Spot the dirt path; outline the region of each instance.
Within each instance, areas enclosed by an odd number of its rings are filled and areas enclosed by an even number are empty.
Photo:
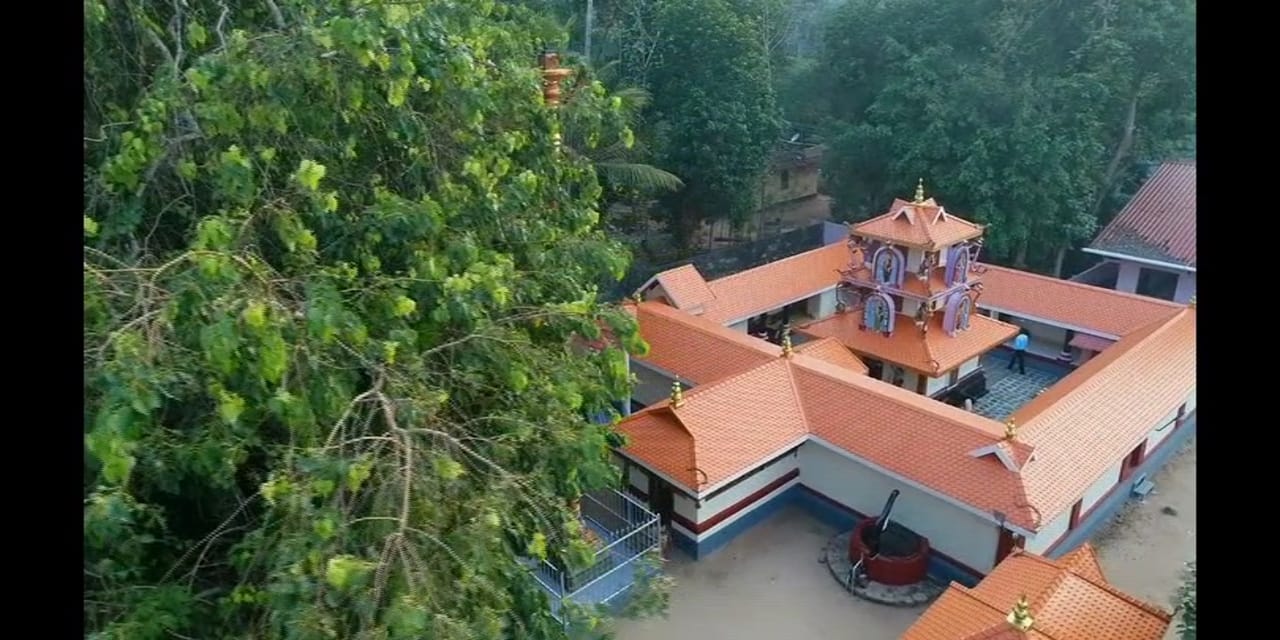
[[[1196,559],[1196,442],[1194,438],[1152,478],[1156,485],[1155,491],[1143,501],[1129,503],[1108,528],[1100,532],[1094,539],[1106,577],[1119,589],[1153,604],[1169,608],[1181,582],[1184,563]],[[1176,619],[1165,639],[1176,638]]]

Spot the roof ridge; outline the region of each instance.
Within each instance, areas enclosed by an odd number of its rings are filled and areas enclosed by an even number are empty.
[[[990,610],[1000,617],[999,621],[982,630],[966,636],[965,640],[985,637],[998,630],[1002,631],[1006,630],[1013,631],[1004,618],[1010,611],[998,607],[978,596],[975,590],[963,586],[958,583],[952,582],[947,589],[956,592],[965,596],[970,600]],[[1056,640],[1055,636],[1048,633],[1038,626],[1033,626],[1030,631],[1039,634],[1049,640]],[[1030,637],[1028,632],[1022,632],[1023,637]]]
[[[651,301],[640,303],[644,310],[663,309],[656,313],[681,324],[691,330],[700,332],[704,335],[720,339],[722,341],[753,349],[763,354],[773,356],[780,355],[782,349],[768,342],[723,326],[716,323],[682,311],[669,305]],[[777,353],[774,353],[770,346],[777,348]]]
[[[1142,609],[1147,612],[1167,620],[1171,620],[1171,614],[1158,606],[1144,601],[1128,594],[1104,580],[1099,581],[1074,570],[1065,563],[1036,554],[1023,551],[1017,556],[1030,559],[1055,568],[1060,571],[1060,575],[1054,580],[1052,589],[1048,588],[1041,592],[1040,596],[1052,595],[1068,576],[1085,581],[1085,582]]]
[[[787,376],[796,406],[805,427],[806,438],[814,433],[813,432],[803,398],[800,392],[794,369],[797,365],[793,359],[788,358],[783,361],[787,363]]]
[[[741,271],[718,278],[713,280],[707,281],[708,286],[712,288],[712,292],[715,293],[714,285],[742,277],[762,269],[798,259],[818,252],[831,250],[832,247],[839,246],[847,249],[846,245],[843,241],[831,243],[773,261],[769,262]]]
[[[1118,296],[1136,300],[1150,302],[1159,306],[1165,306],[1172,309],[1185,306],[1178,303],[1133,293],[1114,290],[1081,282],[1053,277],[1024,270],[987,263],[978,263],[974,266],[986,269],[994,269],[1002,271],[1011,272],[1074,287]]]

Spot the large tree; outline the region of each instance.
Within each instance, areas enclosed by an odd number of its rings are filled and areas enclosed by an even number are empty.
[[[962,3],[936,3],[923,0],[850,0],[828,27],[823,67],[830,70],[825,91],[833,140],[827,171],[840,213],[854,219],[873,214],[894,196],[906,194],[919,176],[952,208],[994,225],[989,236],[997,257],[1046,268],[1067,247],[1093,233],[1105,195],[1115,190],[1138,161],[1171,153],[1194,132],[1194,0],[1137,0],[1119,3],[1106,0],[1075,3],[1046,0],[978,0]]]
[[[1178,613],[1177,626],[1181,640],[1196,640],[1197,625],[1196,620],[1196,561],[1188,562],[1184,575],[1184,582],[1179,588],[1175,603]]]
[[[630,381],[622,352],[576,353],[569,345],[609,327],[627,348],[643,348],[630,318],[597,302],[595,283],[623,275],[628,256],[597,229],[599,186],[589,161],[558,149],[551,134],[560,124],[541,96],[536,47],[557,37],[526,11],[486,0],[400,2],[313,0],[141,2],[136,0],[85,0],[84,271],[86,452],[84,522],[86,636],[99,639],[224,638],[550,638],[564,635],[519,557],[544,557],[571,567],[591,556],[570,504],[583,492],[618,481],[609,457],[610,429],[583,416],[610,412]],[[622,134],[622,118],[603,91],[577,96],[575,126],[608,139]]]
[[[657,29],[660,34],[657,49],[658,63],[650,75],[654,116],[662,125],[658,143],[662,166],[680,176],[686,187],[667,199],[669,225],[679,243],[685,244],[703,221],[724,217],[740,222],[757,208],[760,178],[766,167],[780,128],[768,68],[766,45],[762,34],[760,5],[749,0],[663,0],[658,5]]]

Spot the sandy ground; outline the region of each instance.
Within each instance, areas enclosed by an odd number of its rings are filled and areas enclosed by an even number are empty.
[[[1196,559],[1196,442],[1194,438],[1153,477],[1157,489],[1142,502],[1130,502],[1106,530],[1100,532],[1094,539],[1106,577],[1119,589],[1153,604],[1172,609],[1172,601],[1181,583],[1184,564]],[[1165,640],[1176,638],[1176,621]]]
[[[790,507],[747,532],[710,557],[695,564],[679,553],[665,568],[676,581],[667,618],[617,621],[615,628],[619,640],[825,640],[832,637],[853,640],[891,640],[898,637],[925,609],[897,609],[864,602],[843,591],[817,559],[824,545],[834,532],[796,507]],[[1195,558],[1195,439],[1153,478],[1158,488],[1142,503],[1133,502],[1095,540],[1107,576],[1119,589],[1167,609],[1180,582],[1183,563]],[[1177,638],[1172,625],[1167,640]],[[1177,515],[1163,512],[1169,506]]]
[[[668,617],[618,621],[616,628],[619,640],[791,640],[841,638],[852,640],[897,638],[924,609],[895,609],[862,601],[842,590],[818,559],[826,542],[835,532],[797,507],[789,507],[743,534],[729,545],[695,564],[680,554],[665,567],[678,584],[672,594]]]

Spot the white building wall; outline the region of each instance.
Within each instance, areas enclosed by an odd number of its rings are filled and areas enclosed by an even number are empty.
[[[904,369],[902,388],[915,392],[917,387],[918,374],[910,370]],[[890,374],[885,381],[892,383],[892,375]],[[891,367],[886,367],[887,369]]]
[[[961,364],[958,373],[961,378],[975,371],[979,368],[979,358],[976,357]]]
[[[1035,536],[1028,537],[1025,544],[1025,550],[1033,553],[1042,554],[1068,531],[1070,523],[1070,511],[1068,510],[1043,527]]]
[[[1173,422],[1177,417],[1177,410],[1175,409],[1163,418],[1160,422],[1153,426],[1152,430],[1148,434],[1145,450],[1148,454],[1153,450],[1170,435],[1174,432],[1174,427]]]
[[[649,481],[649,476],[643,468],[631,463],[628,470],[628,481],[630,486],[648,496],[650,490]]]
[[[1006,323],[1012,319],[1012,323],[1024,328],[1030,333],[1030,339],[1029,352],[1036,354],[1051,357],[1057,357],[1066,341],[1066,329],[1006,314]],[[1011,347],[1013,341],[1013,337],[1006,344]]]
[[[697,509],[697,517],[695,521],[701,523],[708,520],[786,474],[797,468],[798,456],[798,450],[758,470],[752,475],[726,490],[708,499],[704,499],[701,507]]]
[[[908,277],[917,272],[921,263],[923,260],[923,251],[914,248],[908,249],[903,248],[906,255]]]
[[[695,501],[679,492],[673,492],[673,512],[691,522],[697,522],[696,518],[697,510]]]
[[[1118,461],[1092,484],[1086,490],[1082,497],[1080,514],[1081,518],[1110,491],[1119,483],[1122,466],[1122,461]]]
[[[637,381],[634,388],[633,396],[636,401],[646,406],[670,397],[674,380],[640,363],[633,360],[632,372],[636,375]]]
[[[932,395],[941,391],[949,385],[949,376],[945,375],[940,377],[932,377],[928,378],[926,394]]]
[[[824,319],[834,314],[837,301],[836,291],[834,289],[829,291],[825,291],[808,299],[806,307],[806,313],[816,320]]]
[[[872,468],[832,450],[823,444],[811,441],[802,446],[799,453],[802,483],[816,491],[870,517],[878,515],[892,490],[900,490],[891,519],[927,538],[936,550],[978,571],[987,572],[993,567],[998,534],[997,525],[961,508],[904,483],[900,483]]]
[[[1196,388],[1193,387],[1185,402],[1185,410],[1188,415],[1194,412],[1196,408]]]
[[[919,309],[920,301],[904,297],[902,303],[902,307],[899,311],[901,315],[896,319],[895,326],[895,330],[902,330],[912,328],[911,324],[915,316]]]
[[[1189,302],[1191,298],[1195,296],[1196,290],[1196,272],[1184,272],[1180,274],[1174,296],[1174,301],[1183,304]]]
[[[730,329],[743,333],[747,333],[748,329],[748,320],[744,320],[738,323],[729,325]]]
[[[1118,272],[1115,290],[1130,293],[1136,293],[1141,271],[1141,266],[1136,263],[1125,261],[1118,261]]]

